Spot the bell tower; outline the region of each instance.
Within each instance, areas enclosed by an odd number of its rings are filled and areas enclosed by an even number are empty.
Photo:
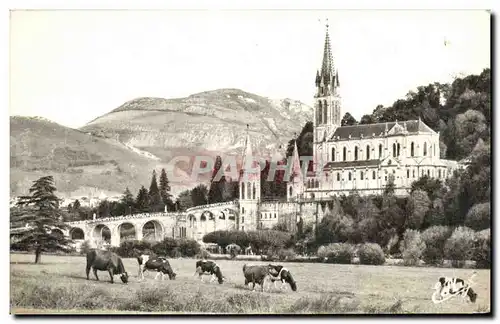
[[[326,32],[321,70],[317,70],[315,82],[316,90],[314,97],[314,156],[316,156],[319,144],[329,139],[334,133],[336,128],[341,126],[341,104],[339,76],[333,60],[329,32],[329,26],[327,21],[326,28]]]

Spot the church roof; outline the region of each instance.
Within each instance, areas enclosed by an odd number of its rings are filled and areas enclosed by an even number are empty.
[[[377,137],[385,135],[386,130],[388,133],[396,124],[396,123],[404,128],[406,123],[406,131],[409,133],[415,133],[419,132],[428,133],[436,133],[421,120],[408,120],[410,121],[398,122],[391,122],[371,124],[367,124],[347,126],[338,127],[335,131],[330,140],[344,140],[349,139]]]
[[[334,162],[330,162],[326,164],[323,168],[324,171],[334,169],[348,168],[357,167],[361,168],[366,167],[378,166],[381,162],[380,160],[376,159],[372,160],[366,160],[350,161]]]

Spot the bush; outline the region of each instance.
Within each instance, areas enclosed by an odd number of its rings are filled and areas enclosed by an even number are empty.
[[[362,244],[358,251],[358,253],[360,264],[371,265],[381,265],[385,263],[385,256],[382,249],[378,244],[374,243],[366,243]]]
[[[179,249],[182,256],[187,257],[193,257],[201,252],[201,248],[199,244],[199,243],[194,240],[188,240],[184,239],[179,242]]]
[[[403,240],[401,243],[400,249],[402,253],[403,260],[405,265],[413,266],[418,264],[426,246],[424,241],[422,240],[420,232],[416,230],[409,229],[404,232]]]
[[[431,265],[439,265],[443,263],[444,259],[444,247],[447,240],[450,236],[452,232],[450,228],[446,226],[431,226],[422,233],[421,237],[425,244],[425,248],[422,255],[422,258],[425,263]]]
[[[141,241],[136,240],[132,241],[126,241],[121,243],[119,247],[114,250],[116,253],[122,257],[126,258],[135,257],[139,256],[141,254],[150,253],[151,251],[151,243],[145,241]]]
[[[475,230],[481,230],[486,229],[490,227],[490,217],[491,209],[490,202],[486,202],[488,203],[484,203],[476,204],[471,207],[466,216],[464,225],[471,228]]]
[[[444,249],[444,254],[445,258],[451,260],[454,267],[463,267],[466,260],[470,260],[472,256],[474,248],[475,242],[475,232],[471,229],[467,227],[457,227],[453,232],[450,238],[446,241]]]
[[[491,236],[490,229],[487,229],[476,233],[476,240],[475,245],[471,259],[476,262],[476,268],[491,268]]]
[[[165,237],[161,242],[155,243],[152,247],[152,251],[156,254],[162,256],[172,257],[176,257],[180,256],[179,243],[180,245],[179,240],[169,237]]]
[[[334,243],[323,246],[319,248],[317,253],[320,258],[326,258],[328,263],[350,264],[352,263],[352,259],[354,256],[354,248],[352,244],[346,243]]]
[[[279,249],[277,252],[277,254],[278,260],[283,261],[288,260],[292,260],[296,258],[296,253],[292,250],[294,249]]]

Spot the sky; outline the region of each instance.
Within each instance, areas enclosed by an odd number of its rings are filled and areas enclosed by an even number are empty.
[[[236,88],[270,98],[294,98],[312,106],[316,71],[321,65],[325,34],[325,23],[328,18],[332,51],[341,84],[343,114],[348,111],[359,120],[362,115],[371,113],[378,104],[389,105],[420,85],[436,82],[451,82],[456,75],[478,74],[490,65],[490,13],[483,10],[385,10],[204,10],[192,11],[74,10],[12,11],[10,21],[10,115],[41,116],[66,126],[77,128],[135,98],[149,96],[168,98],[184,97],[194,93],[222,88]]]

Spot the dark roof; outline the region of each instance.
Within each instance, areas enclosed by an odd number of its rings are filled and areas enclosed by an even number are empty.
[[[359,138],[363,135],[363,138],[378,137],[384,135],[386,128],[389,132],[396,122],[386,122],[388,123],[365,124],[359,125],[346,126],[338,127],[332,136],[329,140],[341,140]],[[410,121],[397,122],[402,128],[406,123],[406,128],[409,133],[424,132],[430,133],[435,132],[424,123],[420,120],[408,120]]]
[[[372,166],[376,166],[380,165],[381,161],[379,160],[360,160],[358,161],[352,161],[334,162],[330,162],[326,164],[323,168],[323,170],[328,170],[342,168],[350,168],[355,167],[359,168]]]

